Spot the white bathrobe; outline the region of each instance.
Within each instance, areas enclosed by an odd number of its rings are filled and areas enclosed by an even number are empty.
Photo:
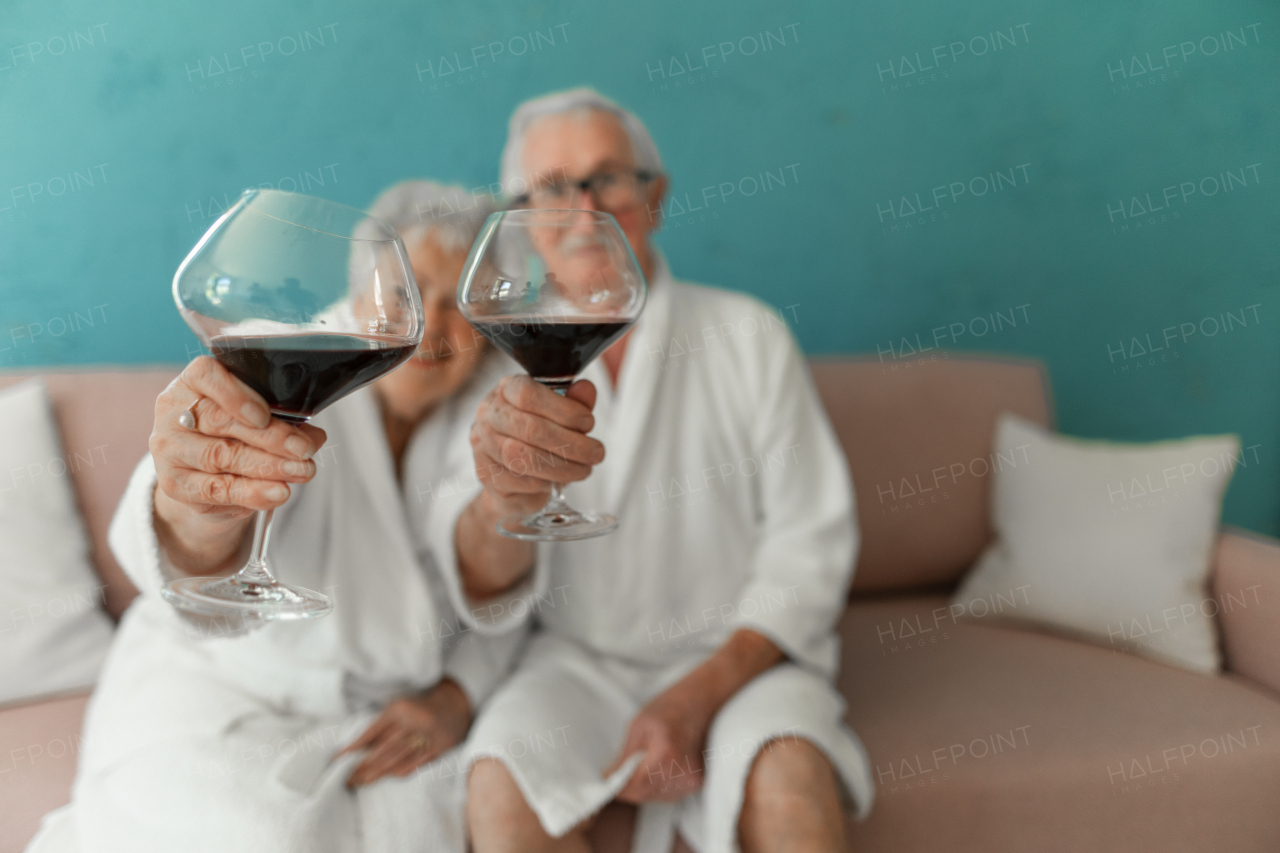
[[[332,760],[335,752],[363,732],[387,700],[428,687],[447,675],[457,680],[477,708],[508,670],[521,636],[484,637],[465,629],[449,603],[425,534],[442,482],[457,483],[470,496],[477,488],[465,437],[481,395],[515,365],[503,356],[490,354],[465,389],[441,407],[414,434],[404,459],[404,487],[397,484],[374,393],[364,388],[314,418],[329,434],[313,482],[293,488],[291,499],[276,514],[267,560],[281,580],[325,592],[336,601],[332,615],[312,621],[271,623],[236,636],[228,622],[192,622],[158,597],[164,578],[174,571],[158,548],[152,522],[155,469],[149,456],[136,470],[110,531],[113,551],[142,593],[126,614],[89,707],[72,804],[51,816],[31,850],[283,853],[288,851],[461,852],[465,844],[457,748],[406,778],[389,777],[349,793],[344,781],[364,753]]]
[[[467,765],[483,754],[502,758],[548,832],[559,836],[604,805],[622,787],[635,764],[628,764],[606,781],[601,774],[623,745],[628,723],[639,708],[702,661],[740,627],[754,630],[776,642],[788,659],[748,684],[722,709],[710,728],[703,790],[672,807],[657,804],[642,808],[636,848],[666,853],[676,826],[699,853],[737,850],[736,827],[746,776],[759,747],[773,739],[806,738],[829,756],[859,817],[869,810],[874,790],[863,745],[842,723],[844,703],[831,684],[838,667],[838,639],[833,628],[845,605],[857,542],[852,490],[843,456],[784,319],[751,297],[674,281],[663,267],[653,280],[649,302],[632,335],[616,390],[598,360],[584,374],[598,389],[593,435],[604,443],[607,456],[586,481],[568,486],[566,497],[577,509],[613,512],[621,519],[616,533],[587,541],[541,545],[534,575],[508,596],[476,611],[461,591],[454,553],[447,548],[460,506],[433,513],[430,520],[454,605],[479,631],[496,634],[534,615],[541,629],[513,675],[481,714],[468,741]]]

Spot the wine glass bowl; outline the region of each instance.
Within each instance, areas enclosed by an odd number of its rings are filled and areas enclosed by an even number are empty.
[[[647,297],[647,283],[628,242],[612,215],[599,211],[539,208],[502,211],[489,216],[463,268],[458,291],[458,307],[477,331],[517,361],[535,380],[563,394],[583,369],[629,329],[642,313]],[[619,523],[613,515],[580,512],[567,505],[560,484],[553,484],[549,501],[537,514],[504,518],[496,527],[504,536],[533,541],[559,541],[588,538],[611,532]]]
[[[173,292],[180,314],[216,359],[266,401],[274,417],[300,424],[330,405],[410,359],[423,338],[423,307],[405,248],[393,228],[361,211],[326,200],[282,191],[248,190],[202,237],[175,273]],[[187,577],[169,583],[161,594],[176,607],[208,615],[249,614],[266,619],[300,619],[326,615],[333,603],[318,592],[279,583],[265,564],[272,510],[257,513],[249,563],[231,577]]]

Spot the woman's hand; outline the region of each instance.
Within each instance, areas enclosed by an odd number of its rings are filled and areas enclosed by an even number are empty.
[[[349,789],[369,784],[387,775],[404,777],[420,766],[433,760],[462,741],[468,731],[472,717],[472,710],[465,694],[454,680],[446,678],[421,694],[403,697],[390,703],[363,734],[338,754],[366,748],[369,753],[353,771],[346,784]]]
[[[276,508],[289,499],[289,484],[309,482],[317,469],[311,458],[327,439],[323,430],[309,425],[295,426],[271,417],[265,401],[212,358],[204,356],[194,359],[157,399],[154,425],[149,444],[157,472],[156,510],[158,535],[176,568],[196,574],[219,568],[237,554],[248,520],[254,511]],[[195,430],[181,426],[178,419],[194,402]]]

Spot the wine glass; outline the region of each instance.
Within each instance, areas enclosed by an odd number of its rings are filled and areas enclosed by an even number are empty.
[[[265,399],[274,417],[299,425],[330,404],[399,366],[411,357],[423,338],[424,310],[404,245],[392,227],[353,208],[293,192],[248,189],[201,238],[174,275],[173,292],[180,314],[212,354],[227,369]],[[161,593],[175,607],[205,615],[287,620],[320,617],[332,611],[332,602],[322,593],[278,582],[264,562],[274,510],[258,511],[248,563],[230,577],[187,577],[170,582]]]
[[[562,395],[587,365],[623,335],[640,316],[647,298],[646,280],[626,238],[612,215],[599,211],[540,208],[507,210],[490,215],[472,248],[459,280],[458,308],[478,332],[515,359],[535,380]],[[619,522],[613,515],[575,510],[566,502],[561,484],[553,484],[547,505],[531,516],[508,516],[497,523],[497,532],[512,538],[533,541],[563,541],[591,538],[612,532]]]

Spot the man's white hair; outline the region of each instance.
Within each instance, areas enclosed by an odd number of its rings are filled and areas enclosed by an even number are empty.
[[[500,180],[504,193],[509,196],[524,195],[529,189],[529,178],[524,174],[521,159],[524,140],[529,127],[538,119],[548,116],[591,110],[603,111],[618,118],[629,140],[637,168],[656,174],[662,172],[662,163],[653,139],[639,118],[588,86],[552,93],[528,100],[518,106],[511,116],[507,141],[502,157]]]
[[[487,216],[499,208],[489,195],[475,194],[460,186],[446,185],[424,180],[411,180],[398,183],[383,191],[368,210],[369,215],[386,223],[396,230],[407,247],[411,247],[429,235],[447,252],[470,249]]]

